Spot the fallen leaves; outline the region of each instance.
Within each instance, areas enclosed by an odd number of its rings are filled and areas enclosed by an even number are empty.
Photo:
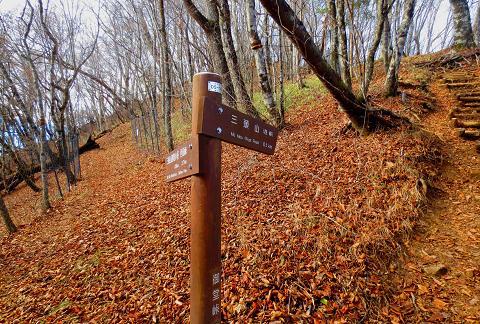
[[[415,187],[419,174],[434,172],[436,160],[430,155],[437,150],[435,142],[416,133],[376,133],[366,138],[338,134],[344,123],[332,99],[324,97],[320,107],[314,105],[301,107],[291,114],[289,123],[280,136],[275,156],[265,156],[229,145],[224,145],[222,172],[222,316],[228,322],[304,321],[350,323],[376,312],[390,293],[388,269],[401,249],[401,241],[418,220],[420,202]],[[143,157],[130,145],[127,126],[123,126],[102,138],[102,149],[82,156],[84,179],[62,202],[57,202],[47,218],[26,227],[18,234],[1,242],[0,313],[6,321],[121,321],[187,322],[189,314],[189,180],[167,185],[162,181],[163,164],[160,159]],[[401,320],[402,314],[414,312],[410,292],[402,301],[409,304],[398,309],[398,313],[384,315],[393,322]]]
[[[448,304],[440,299],[436,298],[435,298],[432,303],[434,307],[440,310],[442,310],[446,308]]]

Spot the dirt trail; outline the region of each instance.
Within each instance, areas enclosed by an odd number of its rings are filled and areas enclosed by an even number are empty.
[[[450,109],[458,105],[453,92],[449,92],[440,79],[431,85],[431,91],[437,95],[438,111],[430,116],[425,121],[427,128],[435,133],[443,140],[446,157],[445,165],[434,185],[439,190],[419,227],[417,234],[407,245],[407,261],[401,271],[403,276],[403,289],[401,294],[396,297],[394,310],[398,313],[397,319],[402,319],[408,322],[413,321],[479,323],[480,319],[480,156],[475,151],[475,144],[464,140],[459,137],[449,118]]]

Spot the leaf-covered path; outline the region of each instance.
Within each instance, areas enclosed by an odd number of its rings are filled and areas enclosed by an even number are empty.
[[[449,92],[441,80],[437,80],[430,88],[437,98],[437,111],[424,120],[428,128],[442,138],[446,159],[443,169],[434,185],[439,190],[434,193],[432,203],[419,226],[417,233],[407,246],[407,255],[404,267],[400,272],[402,292],[396,299],[392,319],[439,322],[480,323],[480,156],[475,151],[475,144],[461,139],[450,121],[449,112],[459,104],[453,93]]]

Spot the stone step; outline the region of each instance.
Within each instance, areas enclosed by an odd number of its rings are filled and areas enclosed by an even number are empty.
[[[457,132],[459,136],[467,140],[476,140],[480,139],[480,131],[476,130],[467,130],[464,128],[457,128]]]
[[[480,96],[480,91],[471,91],[469,92],[465,92],[457,93],[456,96],[457,98],[464,97],[475,97]]]
[[[462,106],[465,107],[472,107],[472,108],[476,107],[480,107],[480,103],[478,102],[462,102]]]
[[[456,71],[448,73],[447,73],[442,76],[444,78],[460,76],[470,75],[474,74],[468,71]]]
[[[480,113],[480,107],[464,107],[460,108],[453,108],[451,112],[454,113]]]
[[[446,84],[449,89],[456,88],[462,88],[475,87],[480,85],[480,82],[461,82],[459,83],[448,83]]]
[[[458,97],[458,100],[464,102],[480,102],[480,96],[462,96]]]
[[[465,76],[463,77],[449,78],[445,78],[444,81],[447,84],[449,84],[461,82],[467,82],[471,81],[476,77],[472,76]]]
[[[453,119],[453,118],[467,120],[480,120],[480,113],[459,113],[451,112],[449,116]]]
[[[454,127],[461,128],[480,128],[480,120],[464,120],[453,118]]]

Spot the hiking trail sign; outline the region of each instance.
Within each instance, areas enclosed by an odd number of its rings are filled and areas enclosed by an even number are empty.
[[[244,147],[259,152],[267,154],[274,154],[278,133],[277,129],[259,119],[247,115],[222,104],[222,88],[221,79],[218,74],[205,72],[196,74],[193,79],[192,118],[192,135],[190,140],[173,150],[166,158],[165,181],[171,182],[191,176],[191,237],[190,322],[194,324],[203,323],[221,323],[221,252],[220,248],[221,240],[221,141]]]
[[[166,170],[165,175],[165,180],[168,182],[179,180],[190,176],[199,173],[198,137],[192,137],[190,140],[174,149],[165,159]]]

